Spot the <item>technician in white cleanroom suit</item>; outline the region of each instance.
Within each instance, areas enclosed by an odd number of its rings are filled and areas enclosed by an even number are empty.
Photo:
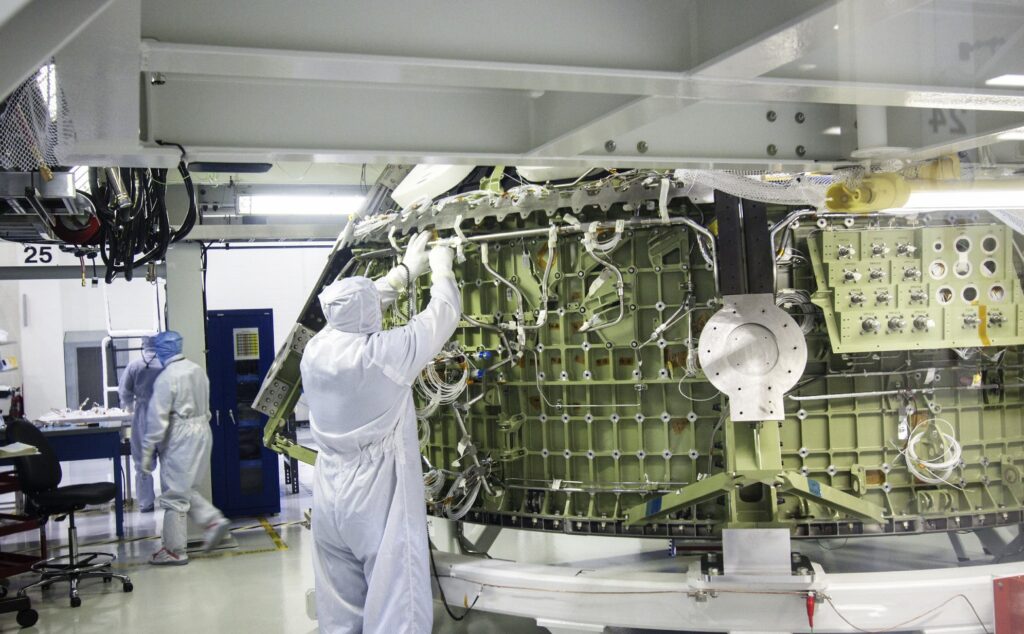
[[[163,547],[150,558],[151,565],[181,565],[189,563],[185,550],[187,538],[186,514],[205,528],[204,549],[209,550],[221,542],[230,528],[230,521],[196,490],[197,480],[209,464],[213,436],[209,427],[209,383],[205,370],[182,355],[182,339],[179,333],[167,330],[154,337],[154,349],[165,368],[155,381],[148,413],[147,428],[143,444],[143,470],[152,473],[154,450],[160,453],[162,494],[159,502],[165,510],[162,535]]]
[[[411,384],[451,337],[461,315],[460,297],[452,271],[453,252],[448,247],[436,247],[425,255],[426,233],[413,238],[402,263],[376,282],[360,276],[333,282],[318,296],[329,324],[307,343],[301,365],[302,383],[309,409],[312,434],[319,448],[315,469],[312,522],[317,613],[321,632],[424,633],[431,631],[433,615],[425,505],[419,445]],[[432,275],[429,305],[404,326],[382,331],[382,307],[395,301],[399,291],[423,272],[428,259]]]
[[[121,407],[132,411],[130,446],[135,475],[136,496],[139,504],[139,510],[144,513],[153,512],[155,496],[152,474],[142,470],[142,448],[146,425],[148,404],[153,391],[153,385],[163,366],[157,357],[150,336],[142,339],[142,357],[132,360],[126,367],[119,383],[118,390]]]

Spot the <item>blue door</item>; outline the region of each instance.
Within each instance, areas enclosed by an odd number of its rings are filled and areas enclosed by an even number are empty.
[[[273,359],[273,317],[270,309],[212,311],[208,313],[207,352],[208,371],[211,387],[211,408],[214,442],[211,466],[213,501],[228,517],[273,514],[280,512],[279,456],[263,446],[262,435],[266,417],[251,407]]]

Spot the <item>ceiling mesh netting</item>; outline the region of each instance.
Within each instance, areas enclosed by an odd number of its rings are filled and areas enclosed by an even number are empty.
[[[63,154],[74,140],[74,131],[66,99],[59,84],[55,64],[48,63],[16,89],[6,101],[0,102],[0,168],[19,170],[35,170],[43,167],[63,164]]]

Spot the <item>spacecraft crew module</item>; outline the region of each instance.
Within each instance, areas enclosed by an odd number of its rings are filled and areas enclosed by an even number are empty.
[[[339,276],[381,274],[389,269],[412,231],[429,231],[458,250],[456,272],[465,310],[455,336],[415,384],[429,512],[449,519],[538,531],[642,537],[719,538],[722,528],[784,527],[793,538],[981,530],[1022,523],[1024,432],[1021,345],[1024,341],[1024,300],[1019,276],[1020,252],[1011,229],[984,210],[911,214],[828,210],[848,202],[864,174],[803,175],[775,181],[718,172],[594,170],[572,179],[532,182],[514,168],[477,168],[439,195],[398,204],[390,196],[409,169],[391,166],[370,193],[364,215],[352,221],[263,386],[257,406],[270,416],[265,441],[278,451],[312,462],[316,454],[278,434],[301,391],[298,368],[303,346],[324,322],[315,298],[321,287]],[[425,290],[411,287],[385,319],[399,325],[426,303]]]

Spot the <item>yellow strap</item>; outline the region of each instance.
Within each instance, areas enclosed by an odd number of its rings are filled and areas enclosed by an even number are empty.
[[[978,333],[983,346],[990,346],[991,342],[987,332],[987,307],[983,304],[978,304],[979,314],[979,320]]]

